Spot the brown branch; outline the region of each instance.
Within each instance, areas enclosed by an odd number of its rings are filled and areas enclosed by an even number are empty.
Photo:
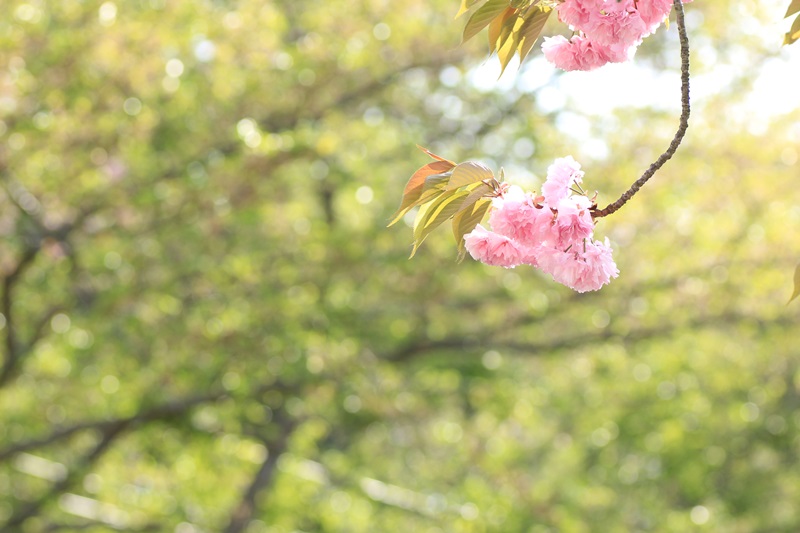
[[[689,86],[689,43],[685,25],[684,14],[682,0],[673,0],[676,13],[680,44],[681,64],[681,96],[682,110],[678,129],[667,149],[621,197],[604,208],[593,212],[593,218],[600,218],[612,214],[621,208],[676,152],[687,130],[690,111]]]

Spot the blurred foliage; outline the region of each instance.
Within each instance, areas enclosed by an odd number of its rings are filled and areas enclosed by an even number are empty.
[[[674,132],[677,100],[660,106],[584,113],[573,107],[559,77],[534,58],[513,81],[487,86],[483,78],[485,49],[471,43],[459,49],[452,0],[355,0],[348,2],[10,0],[0,21],[0,337],[0,531],[20,531],[476,532],[555,531],[795,531],[800,529],[800,367],[797,356],[797,306],[785,306],[800,245],[797,170],[800,117],[796,111],[754,116],[741,111],[767,59],[778,53],[750,27],[768,19],[757,1],[695,2],[687,10],[699,81],[728,65],[735,74],[713,94],[697,99],[689,135],[674,160],[623,210],[599,224],[614,245],[621,277],[599,293],[576,295],[528,269],[493,269],[470,261],[457,265],[448,232],[433,232],[413,263],[407,261],[407,229],[385,229],[407,177],[428,158],[413,147],[417,142],[459,160],[475,159],[534,189],[552,158],[572,153],[605,199],[616,197],[660,152]],[[645,73],[674,70],[677,48],[673,28],[649,39],[636,56]]]

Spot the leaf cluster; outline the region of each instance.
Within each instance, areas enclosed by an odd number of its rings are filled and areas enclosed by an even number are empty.
[[[786,34],[784,40],[784,45],[792,44],[800,38],[800,14],[795,19],[790,30]],[[800,0],[792,0],[785,16],[787,18],[800,13]]]
[[[463,30],[462,43],[466,42],[488,26],[488,39],[491,53],[497,52],[502,66],[501,75],[515,54],[519,54],[521,63],[532,49],[553,9],[540,0],[463,0],[456,18],[474,9]]]
[[[413,226],[413,244],[411,258],[425,239],[433,230],[447,220],[452,219],[453,233],[458,244],[459,261],[465,257],[466,251],[464,237],[476,227],[490,210],[491,198],[501,189],[502,173],[500,182],[495,177],[491,170],[481,163],[469,161],[457,164],[420,147],[427,154],[433,158],[434,162],[426,164],[415,172],[406,184],[400,206],[392,217],[389,226],[393,225],[414,207],[419,207]]]

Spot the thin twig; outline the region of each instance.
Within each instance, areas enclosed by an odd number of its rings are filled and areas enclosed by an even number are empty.
[[[678,129],[668,148],[620,198],[603,209],[593,211],[593,218],[601,218],[616,212],[672,157],[678,148],[687,130],[690,111],[689,88],[689,43],[685,25],[682,0],[673,0],[676,13],[680,43],[681,63],[681,96],[682,110]]]

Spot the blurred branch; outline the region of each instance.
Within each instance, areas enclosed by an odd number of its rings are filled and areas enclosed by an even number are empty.
[[[83,422],[59,429],[42,438],[18,443],[0,451],[0,462],[4,461],[18,453],[46,446],[70,437],[75,434],[83,431],[94,430],[105,432],[117,427],[122,427],[126,429],[149,422],[165,420],[183,414],[187,411],[199,405],[221,399],[227,395],[227,391],[220,390],[215,392],[190,397],[169,402],[143,410],[136,414],[129,417],[115,419]]]
[[[267,447],[268,455],[252,479],[240,502],[232,512],[227,526],[223,532],[227,533],[239,533],[244,531],[258,511],[257,499],[259,494],[271,484],[274,477],[275,467],[279,458],[287,448],[288,440],[296,426],[296,422],[283,415],[284,411],[276,411],[275,421],[280,429],[280,433],[274,440],[262,439],[263,444]]]
[[[5,318],[6,328],[5,349],[6,353],[0,373],[0,388],[9,380],[19,361],[22,357],[22,351],[17,338],[16,320],[12,307],[12,292],[15,284],[34,260],[39,250],[39,246],[27,248],[17,263],[3,279],[3,291],[0,307]]]
[[[89,521],[80,523],[51,523],[44,526],[43,531],[47,533],[53,532],[64,531],[70,532],[88,530],[100,530],[100,528],[108,529],[109,527],[107,523],[96,521]],[[141,533],[158,532],[162,532],[168,529],[162,524],[158,524],[152,523],[140,527],[122,528],[116,525],[112,528],[114,532]]]
[[[307,113],[302,113],[306,108],[292,109],[280,115],[274,114],[267,119],[259,121],[259,126],[266,131],[279,131],[295,127],[301,120],[318,120],[332,109],[340,109],[355,102],[361,102],[370,94],[390,87],[392,82],[399,76],[411,70],[419,68],[436,68],[441,67],[452,62],[452,56],[443,56],[417,62],[413,62],[399,67],[358,87],[343,92],[331,101],[324,103],[317,108]]]
[[[127,422],[121,421],[103,428],[101,439],[79,462],[64,478],[54,484],[44,495],[29,503],[25,504],[10,517],[2,529],[4,531],[15,531],[28,519],[37,515],[40,509],[51,499],[71,486],[84,471],[95,463],[107,450],[113,441],[123,433],[127,426]]]
[[[596,333],[579,335],[540,342],[517,342],[500,340],[491,337],[466,339],[462,338],[452,338],[435,341],[425,341],[412,344],[396,352],[385,359],[391,362],[404,363],[431,351],[446,350],[457,350],[461,352],[469,350],[494,349],[502,349],[534,355],[544,355],[557,351],[606,341],[616,338],[623,338],[627,341],[636,340],[644,340],[673,334],[682,329],[691,329],[721,325],[736,325],[746,322],[792,325],[796,322],[790,317],[763,319],[737,312],[733,312],[694,318],[686,322],[658,327],[642,328],[630,331],[620,331],[609,329]]]
[[[619,210],[676,152],[687,130],[690,111],[689,88],[689,43],[685,25],[683,5],[681,0],[672,0],[676,13],[680,44],[681,66],[681,96],[682,110],[678,129],[673,138],[668,148],[622,196],[614,202],[603,209],[593,211],[593,217],[598,218],[607,216]]]
[[[53,229],[47,229],[36,213],[25,209],[15,201],[15,204],[23,215],[33,222],[36,232],[32,239],[26,242],[24,251],[15,265],[2,279],[2,298],[0,298],[0,310],[6,319],[5,357],[0,368],[0,388],[7,384],[14,375],[22,359],[28,354],[43,335],[46,326],[50,319],[60,310],[60,306],[53,306],[37,320],[30,338],[25,342],[20,341],[17,321],[13,306],[13,295],[15,287],[27,269],[31,266],[41,250],[44,240],[50,238],[65,243],[71,232],[77,227],[81,226],[88,217],[98,210],[99,206],[90,207],[82,211],[71,221],[60,225]],[[11,190],[9,196],[15,196]],[[5,186],[8,182],[3,179]]]
[[[222,388],[215,391],[171,401],[152,407],[144,408],[132,416],[115,419],[80,422],[70,426],[56,430],[44,437],[37,439],[16,443],[0,451],[0,462],[4,461],[18,453],[43,447],[68,438],[79,432],[93,430],[103,432],[123,424],[125,430],[151,422],[165,420],[185,414],[189,410],[197,406],[226,398],[231,394]],[[250,392],[247,396],[256,397],[270,390],[277,390],[285,393],[293,390],[291,386],[279,382],[275,382],[257,387]]]

